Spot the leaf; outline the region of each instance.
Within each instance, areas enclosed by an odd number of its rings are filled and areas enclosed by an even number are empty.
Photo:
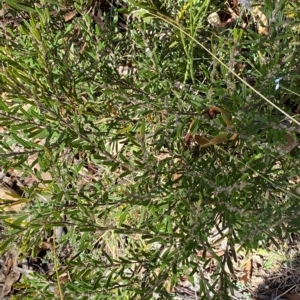
[[[221,27],[222,23],[219,16],[217,12],[214,12],[210,14],[209,15],[207,19],[208,23],[212,26],[216,28],[217,28]]]
[[[117,131],[116,135],[117,133],[117,135],[120,134],[126,133],[131,131],[132,130],[132,126],[130,125],[127,126]]]
[[[268,259],[264,264],[264,268],[269,269],[271,269],[274,263],[274,259],[275,258],[272,257],[268,258]]]
[[[250,278],[252,267],[252,259],[248,259],[246,263],[244,269],[245,274],[241,277],[240,276],[239,281],[243,283],[246,286],[250,280]]]
[[[12,269],[6,278],[4,285],[2,288],[2,292],[0,296],[0,299],[2,299],[11,292],[13,284],[20,278],[20,273],[17,271],[13,270]]]
[[[6,111],[4,112],[9,112],[9,108],[8,107],[5,103],[4,100],[3,102],[1,98],[0,99],[0,106],[1,110]],[[3,95],[1,97],[4,98]]]
[[[20,198],[20,196],[16,194],[11,193],[9,189],[4,187],[5,186],[0,186],[0,203],[1,207],[4,207],[4,210],[7,211],[13,211],[11,210],[17,211],[23,208],[24,206],[29,200],[25,198]]]
[[[196,141],[200,146],[200,148],[204,148],[207,147],[214,145],[216,145],[227,141],[228,139],[225,137],[217,137],[209,139],[206,138],[198,135],[195,135],[194,138]]]
[[[189,132],[186,137],[185,139],[185,143],[188,144],[189,136],[196,141],[198,145],[202,148],[208,147],[213,145],[217,145],[224,142],[236,139],[238,135],[237,134],[233,134],[232,136],[228,138],[228,134],[224,132],[224,133],[220,132],[217,136],[211,138],[207,138],[203,136],[197,134],[193,135],[191,135],[191,133],[196,124],[195,120],[190,124],[189,128]],[[232,130],[233,128],[234,130],[234,125],[232,124],[231,119],[227,112],[223,109],[219,107],[215,107],[213,106],[206,109],[202,114],[206,114],[210,117],[209,118],[213,119],[215,118],[217,114],[221,114],[222,117],[228,129]]]
[[[13,241],[15,237],[13,236],[10,237],[6,240],[0,243],[0,251],[2,251]]]
[[[36,10],[30,6],[26,4],[18,2],[19,1],[10,0],[6,0],[6,4],[7,4],[11,7],[17,10],[19,10],[29,12],[36,12]]]
[[[286,139],[285,143],[279,146],[282,150],[284,153],[288,153],[292,151],[297,145],[298,144],[294,137],[291,134],[287,133],[286,135]]]
[[[264,35],[268,35],[269,31],[268,28],[269,22],[267,17],[263,14],[259,8],[259,6],[255,6],[252,11],[252,12],[255,17],[257,23],[257,27],[258,33]]]
[[[226,259],[227,265],[228,267],[230,272],[233,274],[234,274],[234,270],[233,265],[231,259],[231,257],[227,257],[227,261]]]
[[[60,6],[61,6],[61,2],[60,1],[52,0],[43,0],[48,3],[53,4]]]
[[[178,20],[182,19],[185,13],[190,6],[190,2],[186,3],[188,4],[185,4],[178,14],[177,17]]]
[[[283,297],[288,300],[300,300],[300,295],[291,293],[287,293],[281,292],[279,289],[277,293],[278,294],[278,297],[275,298],[278,298],[279,296],[279,295],[283,295],[280,297]]]
[[[65,22],[69,22],[70,21],[77,15],[77,11],[76,10],[72,10],[74,11],[71,11],[66,14],[65,13],[64,20]]]

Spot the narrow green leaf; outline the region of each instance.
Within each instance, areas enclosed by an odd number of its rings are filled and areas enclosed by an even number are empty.
[[[6,3],[11,7],[17,10],[29,12],[35,12],[35,9],[28,5],[14,0],[6,0]]]

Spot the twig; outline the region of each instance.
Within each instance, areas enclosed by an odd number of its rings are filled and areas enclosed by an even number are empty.
[[[13,152],[2,154],[0,154],[0,158],[1,156],[4,157],[8,157],[21,155],[25,154],[29,154],[29,155],[38,153],[43,152],[44,152],[44,149],[40,149],[42,150],[25,151],[19,152]]]
[[[56,236],[56,230],[53,230],[53,253],[55,269],[56,275],[57,283],[60,299],[62,300],[64,299],[63,296],[60,282],[59,277],[57,257],[56,250],[56,242],[55,244]]]
[[[295,285],[294,285],[291,287],[283,293],[276,297],[274,300],[278,300],[282,297],[280,296],[283,296],[289,292],[291,290],[297,286]]]

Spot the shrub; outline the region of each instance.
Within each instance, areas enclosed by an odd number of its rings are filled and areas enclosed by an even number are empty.
[[[49,275],[37,274],[30,278],[25,276],[18,285],[20,292],[14,296],[24,299],[45,299],[53,296],[52,284],[57,286],[56,295],[63,299],[151,299],[154,292],[162,299],[170,299],[169,291],[184,273],[193,282],[193,275],[198,273],[201,298],[227,299],[233,281],[228,274],[240,249],[248,251],[273,243],[277,244],[299,229],[298,154],[296,144],[299,121],[289,116],[296,113],[299,93],[299,61],[297,48],[299,31],[299,5],[294,1],[281,1],[278,5],[269,0],[261,10],[270,20],[268,35],[258,35],[255,30],[257,22],[246,13],[249,24],[244,30],[238,23],[214,30],[206,21],[210,13],[226,9],[222,1],[187,2],[130,1],[108,9],[102,6],[102,15],[97,12],[97,6],[77,0],[71,5],[67,3],[58,5],[56,1],[46,1],[42,4],[7,2],[11,7],[8,14],[15,16],[13,26],[7,25],[2,34],[0,87],[2,95],[0,103],[2,173],[18,176],[22,191],[24,208],[15,212],[4,210],[1,216],[3,224],[1,251],[14,247],[21,253],[20,257],[38,257],[43,249],[48,251],[44,261],[56,263]],[[210,260],[205,255],[209,252],[218,263],[210,282],[204,277],[203,270]],[[226,255],[219,257],[215,246],[221,243]],[[64,274],[68,274],[68,280],[63,283]],[[217,233],[217,242],[211,237]]]

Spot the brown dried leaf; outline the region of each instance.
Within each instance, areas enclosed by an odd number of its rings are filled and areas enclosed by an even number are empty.
[[[239,281],[243,283],[245,285],[250,281],[252,266],[252,259],[249,259],[246,263],[244,269],[245,273],[240,279],[239,277]]]
[[[69,281],[69,277],[68,273],[63,273],[65,274],[60,275],[59,280],[60,283],[64,283],[68,281]]]
[[[241,27],[244,28],[248,27],[247,26],[247,23],[242,19],[244,18],[240,18],[240,17],[235,11],[235,7],[231,8],[232,7],[228,7],[227,9],[231,16],[231,18],[227,21],[237,21],[239,22]]]
[[[252,11],[254,16],[256,20],[257,25],[257,29],[259,34],[268,35],[269,31],[268,28],[269,24],[268,19],[260,10],[258,6],[255,6]]]
[[[101,30],[105,29],[105,24],[101,17],[99,17],[95,15],[93,17],[94,22],[98,25]]]
[[[12,267],[14,263],[12,258],[8,258],[8,260],[6,264],[6,275],[8,275],[8,274],[11,270]]]
[[[8,274],[8,275],[5,281],[2,291],[1,296],[0,294],[0,299],[4,299],[2,298],[7,295],[11,292],[13,284],[17,281],[19,280],[20,276],[20,272],[13,270]]]
[[[42,242],[41,247],[40,245],[40,250],[47,250],[52,249],[53,246],[52,243],[48,242]]]
[[[222,256],[226,253],[225,252],[221,250],[221,251],[216,252],[215,254],[218,256]],[[205,257],[205,258],[209,258],[213,257],[212,253],[211,253],[207,251]],[[197,250],[197,256],[201,256],[202,257],[203,255],[204,250],[203,252],[203,250],[199,250],[198,252]]]
[[[77,12],[76,10],[69,12],[66,14],[65,14],[64,18],[65,22],[69,22],[70,21],[76,16]]]
[[[210,142],[212,141],[202,136],[196,134],[195,136],[194,134],[194,139],[198,144],[201,148],[207,147],[212,145],[215,143]]]
[[[213,145],[217,145],[221,143],[223,143],[229,140],[235,139],[236,135],[236,134],[229,139],[225,136],[213,137],[215,138],[208,139],[199,135],[195,135],[194,137],[195,141],[199,144],[200,148],[203,148],[208,147]]]
[[[28,203],[28,199],[23,198],[25,199],[20,198],[17,194],[13,194],[12,191],[2,185],[0,185],[0,203],[2,208],[3,206],[4,211],[17,211],[23,208],[26,204],[27,201]]]
[[[87,45],[87,44],[85,41],[79,52],[80,52],[81,55],[84,51]]]
[[[292,135],[288,134],[287,135],[287,139],[285,143],[286,144],[281,145],[281,149],[286,153],[288,153],[292,151],[297,145],[297,142]]]
[[[59,278],[59,280],[60,284],[64,284],[64,283],[69,281],[69,277],[68,273],[66,273],[62,274]],[[54,292],[56,295],[60,295],[59,290],[57,286],[53,286],[54,290]]]
[[[290,300],[300,300],[300,296],[297,294],[291,293],[287,293],[281,296],[281,298],[284,298]],[[278,295],[280,295],[284,293],[280,291],[279,292],[278,290]]]
[[[37,179],[36,177],[31,175],[32,176],[25,177],[23,180],[23,184],[26,186],[32,186],[35,182],[36,184]]]
[[[182,174],[176,173],[172,176],[172,180],[174,181],[178,179],[182,176]]]

